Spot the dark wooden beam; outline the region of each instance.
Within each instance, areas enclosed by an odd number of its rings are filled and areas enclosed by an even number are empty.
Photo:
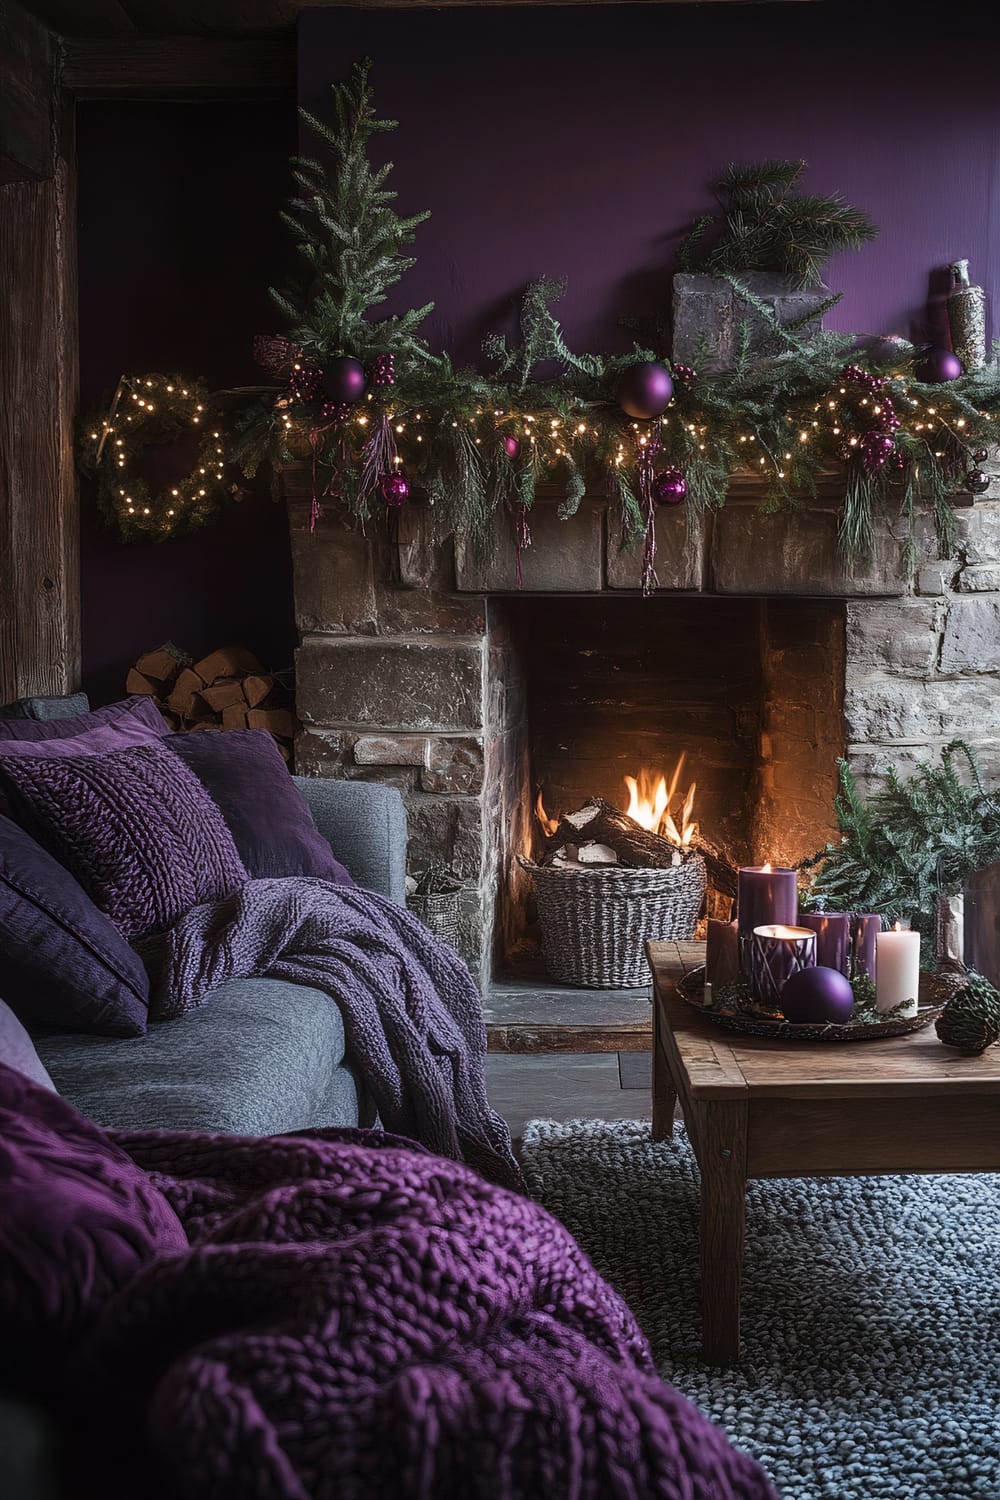
[[[46,29],[12,0],[0,0],[0,183],[40,180],[53,175],[52,121],[52,41]]]
[[[186,37],[149,39],[89,38],[68,38],[63,42],[62,85],[80,99],[121,98],[235,97],[265,93],[293,93],[296,85],[296,48],[294,34],[286,38],[258,40],[208,40]]]
[[[116,0],[26,0],[26,8],[53,32],[61,35],[65,33],[108,36],[134,34],[136,26],[123,4]]]

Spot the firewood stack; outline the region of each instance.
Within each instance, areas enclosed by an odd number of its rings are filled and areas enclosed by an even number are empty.
[[[296,725],[288,674],[268,673],[253,654],[241,646],[222,647],[196,662],[170,642],[139,657],[126,679],[126,692],[152,696],[168,723],[178,732],[232,729],[267,729],[274,737],[284,760],[290,763]]]

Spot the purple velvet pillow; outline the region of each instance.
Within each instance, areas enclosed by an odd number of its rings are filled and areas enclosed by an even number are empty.
[[[72,739],[76,741],[85,735],[86,741],[76,753],[83,753],[85,749],[95,753],[117,748],[123,740],[135,743],[137,732],[145,731],[144,739],[167,736],[169,727],[150,697],[135,695],[127,699],[83,714],[45,720],[13,718],[0,718],[0,754],[7,747],[5,742],[32,743],[38,756],[55,752],[56,742]]]
[[[62,759],[21,758],[0,760],[0,777],[9,797],[15,818],[71,872],[127,940],[167,929],[194,906],[218,900],[242,885],[248,878],[224,819],[197,777],[175,753],[158,741],[105,754]]]
[[[105,1302],[146,1264],[160,1256],[181,1253],[188,1247],[187,1237],[171,1206],[149,1179],[97,1126],[86,1120],[57,1095],[0,1064],[0,1329],[0,1382],[23,1389],[25,1383],[58,1376],[61,1363],[85,1333]]]
[[[170,735],[164,742],[192,769],[220,809],[248,872],[254,877],[316,876],[338,884],[355,885],[348,871],[334,858],[329,844],[318,831],[309,808],[290,775],[271,735],[265,730],[236,730],[219,732]]]
[[[21,827],[0,815],[0,995],[28,1026],[45,1025],[124,1036],[142,1036],[147,1028],[148,979],[142,963],[107,916],[98,909],[72,875]]]

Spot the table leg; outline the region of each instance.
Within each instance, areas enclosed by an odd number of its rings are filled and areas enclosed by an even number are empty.
[[[654,1015],[652,1073],[652,1137],[655,1142],[670,1138],[673,1134],[677,1091],[673,1081],[660,1030],[662,1023],[659,1018],[659,1006],[654,1006]]]
[[[698,1107],[701,1181],[701,1259],[703,1327],[703,1357],[707,1363],[722,1366],[738,1361],[740,1340],[740,1308],[746,1205],[747,1106],[744,1102],[721,1099]]]

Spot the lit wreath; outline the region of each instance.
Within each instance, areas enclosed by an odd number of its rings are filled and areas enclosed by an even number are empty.
[[[106,416],[85,428],[83,463],[96,477],[98,505],[105,515],[116,523],[123,540],[160,540],[202,527],[239,488],[226,480],[226,455],[221,422],[210,410],[210,398],[205,382],[168,375],[122,376]],[[168,443],[194,428],[204,431],[194,469],[156,496],[136,473],[136,462],[146,449]]]

